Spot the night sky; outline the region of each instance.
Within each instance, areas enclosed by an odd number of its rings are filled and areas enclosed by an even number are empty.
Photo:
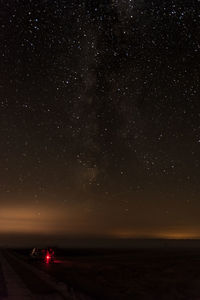
[[[111,238],[138,237],[195,238],[200,236],[200,59],[200,0],[84,0],[1,0],[0,5],[0,185],[0,234],[22,233],[31,234],[63,235],[67,237],[107,237]]]

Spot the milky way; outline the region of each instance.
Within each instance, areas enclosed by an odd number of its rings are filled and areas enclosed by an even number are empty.
[[[200,208],[200,191],[199,187],[200,171],[200,116],[199,93],[199,62],[200,42],[199,1],[146,0],[58,1],[11,1],[1,1],[0,8],[1,27],[0,64],[0,155],[1,176],[0,181],[0,207],[5,212],[5,223],[11,232],[16,225],[29,223],[23,222],[25,213],[31,217],[30,232],[34,232],[34,222],[47,223],[42,227],[46,233],[50,224],[55,224],[58,232],[82,235],[120,236],[124,234],[130,236],[161,236],[171,232],[199,236],[200,232],[199,214]],[[13,217],[13,206],[17,212],[17,218]],[[19,232],[25,225],[19,225]],[[56,209],[54,218],[51,212]],[[48,207],[50,212],[46,213]]]

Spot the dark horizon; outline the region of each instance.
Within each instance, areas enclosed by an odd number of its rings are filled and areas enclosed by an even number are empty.
[[[145,249],[169,249],[173,248],[186,249],[200,248],[200,238],[192,239],[194,238],[172,238],[154,238],[150,237],[128,238],[93,237],[89,236],[79,236],[75,237],[69,236],[65,236],[37,235],[15,234],[9,235],[0,235],[0,248],[27,248],[40,247],[38,248],[47,247],[55,247],[69,249],[114,249],[118,250]]]

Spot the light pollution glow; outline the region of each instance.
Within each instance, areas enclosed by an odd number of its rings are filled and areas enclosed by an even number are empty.
[[[5,207],[0,209],[0,233],[3,234],[45,234],[52,235],[59,234],[63,235],[76,236],[80,235],[85,236],[102,236],[112,238],[128,239],[133,238],[141,238],[186,239],[195,239],[200,238],[199,230],[196,231],[182,227],[176,228],[164,228],[161,230],[153,228],[149,230],[138,227],[134,229],[127,228],[120,229],[118,224],[115,228],[101,227],[101,231],[98,224],[91,226],[93,220],[80,208],[68,207],[67,210],[56,209],[55,207],[49,207],[44,206],[40,211],[40,213],[36,212],[32,207],[27,208],[13,207]]]
[[[140,230],[134,232],[132,231],[120,231],[113,233],[113,236],[116,238],[127,239],[136,238],[136,239],[140,238],[144,238],[167,239],[198,239],[200,238],[200,234],[196,232],[190,231],[188,231],[184,229],[181,230],[183,231],[176,231],[174,228],[174,231],[170,230],[165,230],[157,232],[156,230],[152,231]]]
[[[77,210],[69,209],[69,213],[65,210],[59,210],[55,207],[50,206],[45,206],[41,207],[39,212],[35,209],[31,207],[24,208],[18,207],[7,207],[1,208],[0,213],[0,233],[17,233],[22,234],[26,233],[35,234],[54,234],[61,233],[59,234],[68,233],[79,231],[82,225],[80,217],[82,213]],[[76,222],[73,221],[76,219]]]

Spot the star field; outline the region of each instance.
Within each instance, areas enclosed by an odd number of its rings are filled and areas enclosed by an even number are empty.
[[[47,222],[54,222],[59,233],[110,236],[125,233],[131,236],[161,236],[169,232],[200,236],[199,214],[200,206],[200,191],[199,187],[200,171],[200,111],[199,98],[200,28],[199,1],[159,0],[150,1],[140,0],[65,1],[61,0],[12,1],[8,0],[0,3],[1,35],[0,56],[0,164],[1,168],[0,187],[0,208],[6,209],[9,220],[10,209],[14,207],[19,214],[16,220],[17,225],[21,217],[20,211],[33,217],[33,221],[30,226],[30,231],[35,233],[35,222],[41,222],[44,232],[48,232]]]

